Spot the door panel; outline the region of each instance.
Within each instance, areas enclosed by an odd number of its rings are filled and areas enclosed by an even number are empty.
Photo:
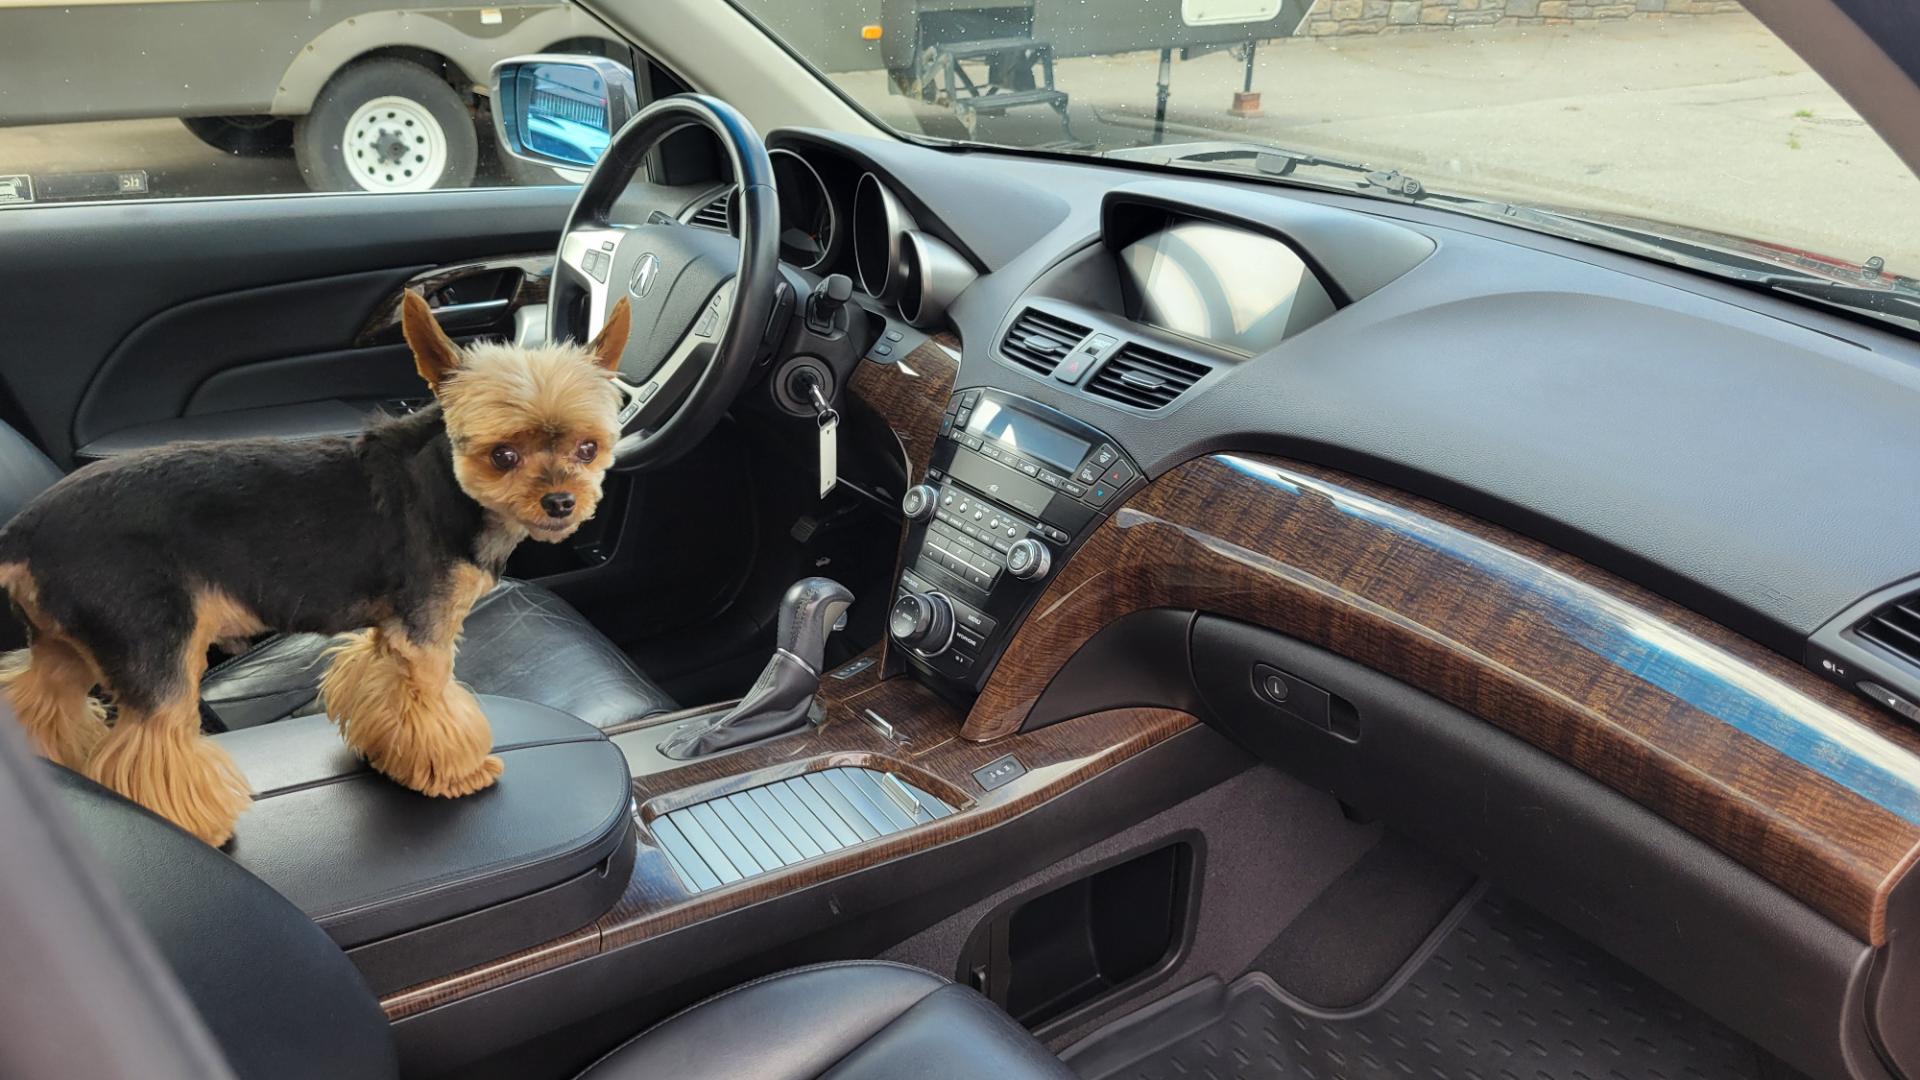
[[[575,191],[567,187],[376,194],[51,206],[5,212],[6,256],[0,267],[0,376],[11,396],[9,416],[60,462],[71,465],[75,446],[135,424],[202,412],[338,397],[383,398],[418,392],[403,345],[353,346],[356,336],[402,283],[434,266],[552,250]]]
[[[251,364],[300,365],[309,375],[289,397],[259,379],[246,380],[252,394],[242,395],[237,407],[260,407],[355,394],[354,376],[378,376],[381,367],[392,366],[405,376],[414,374],[405,350],[379,349],[381,364],[356,363],[356,350],[341,350],[366,314],[422,268],[416,266],[307,280],[225,293],[173,306],[140,323],[106,356],[82,397],[71,430],[77,447],[131,426],[186,415],[198,392],[215,376],[236,374]],[[424,386],[414,379],[408,396],[423,395]]]

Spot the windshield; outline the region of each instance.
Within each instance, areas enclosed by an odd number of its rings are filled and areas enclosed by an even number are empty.
[[[1817,74],[1738,4],[1724,0],[1177,0],[887,0],[735,0],[857,103],[902,134],[991,145],[1152,159],[1165,164],[1333,184],[1384,197],[1452,193],[1652,230],[1678,225],[1690,239],[1838,276],[1920,275],[1920,181]],[[1292,157],[1255,154],[1254,147],[1283,147]]]

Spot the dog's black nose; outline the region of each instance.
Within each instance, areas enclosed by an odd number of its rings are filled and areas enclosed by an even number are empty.
[[[575,505],[575,497],[572,493],[563,491],[549,492],[541,498],[541,506],[550,515],[554,517],[565,517],[571,514]]]

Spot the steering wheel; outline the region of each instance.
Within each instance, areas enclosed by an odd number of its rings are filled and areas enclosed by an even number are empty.
[[[582,186],[563,231],[549,304],[548,341],[588,341],[622,297],[631,305],[632,327],[614,379],[623,396],[614,468],[630,470],[660,466],[691,450],[714,428],[743,388],[752,371],[775,302],[778,268],[779,209],[771,164],[762,138],[736,109],[712,97],[691,94],[666,97],[648,106],[617,132]],[[739,235],[685,226],[657,215],[637,226],[614,221],[615,204],[641,170],[647,154],[665,137],[689,126],[713,131],[729,157],[736,186],[731,197]]]

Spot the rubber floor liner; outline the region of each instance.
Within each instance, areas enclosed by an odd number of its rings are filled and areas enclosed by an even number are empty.
[[[1252,972],[1229,985],[1211,978],[1093,1033],[1065,1053],[1066,1061],[1084,1078],[1139,1080],[1434,1080],[1439,1077],[1466,1080],[1721,1080],[1764,1076],[1763,1055],[1752,1044],[1618,961],[1515,901],[1486,893],[1380,996],[1356,1009],[1332,1014],[1291,998],[1265,973]]]

